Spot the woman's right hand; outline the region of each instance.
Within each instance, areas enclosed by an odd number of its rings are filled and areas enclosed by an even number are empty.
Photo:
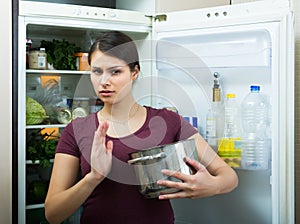
[[[101,181],[108,175],[111,169],[112,163],[112,157],[113,143],[112,141],[108,141],[106,145],[106,135],[109,125],[107,121],[105,121],[100,123],[96,131],[95,131],[91,152],[91,171],[90,175],[96,180],[100,182]]]

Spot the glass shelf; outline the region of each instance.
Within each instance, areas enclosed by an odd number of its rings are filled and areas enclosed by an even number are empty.
[[[39,164],[39,160],[35,160],[35,162],[32,162],[32,160],[26,160],[26,164],[38,165]],[[54,161],[54,159],[50,159],[50,162],[53,163]]]
[[[42,204],[36,204],[26,205],[26,209],[29,209],[27,210],[31,209],[35,209],[44,208],[44,203],[40,203]]]
[[[50,128],[64,128],[68,125],[66,124],[40,124],[38,125],[28,125],[27,124],[26,129],[35,129]]]
[[[27,69],[26,72],[28,74],[46,74],[50,75],[65,74],[75,74],[79,75],[84,74],[90,74],[90,71],[85,71],[69,70],[45,70],[31,69]]]

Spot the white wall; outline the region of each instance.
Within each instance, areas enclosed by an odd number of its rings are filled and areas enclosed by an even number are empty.
[[[293,11],[295,12],[295,210],[296,222],[294,223],[300,223],[300,26],[300,1],[298,0],[292,0]]]
[[[11,71],[12,63],[12,6],[11,8],[12,3],[11,0],[1,0],[0,15],[1,39],[0,46],[1,51],[0,62],[0,66],[1,70],[0,79],[1,112],[0,113],[0,159],[0,223],[7,224],[11,223],[11,208],[12,203],[11,199],[12,191],[11,179],[12,171],[12,159],[11,155],[12,149],[11,140],[12,126],[11,128],[12,118],[11,120],[12,112],[12,99],[11,95],[12,89],[11,90],[12,80],[12,69]]]

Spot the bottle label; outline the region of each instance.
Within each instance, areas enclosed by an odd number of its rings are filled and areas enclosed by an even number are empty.
[[[193,127],[198,128],[198,117],[196,117],[184,116],[183,118],[193,126]]]
[[[206,126],[207,124],[206,131],[206,136],[209,137],[216,137],[216,120],[213,118],[208,118],[206,121]]]
[[[38,68],[45,68],[46,66],[46,57],[44,56],[38,56]]]

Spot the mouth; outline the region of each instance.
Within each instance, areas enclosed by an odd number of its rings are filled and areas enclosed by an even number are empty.
[[[108,97],[112,95],[113,95],[114,91],[106,90],[101,90],[103,91],[99,91],[99,94],[104,97]]]

